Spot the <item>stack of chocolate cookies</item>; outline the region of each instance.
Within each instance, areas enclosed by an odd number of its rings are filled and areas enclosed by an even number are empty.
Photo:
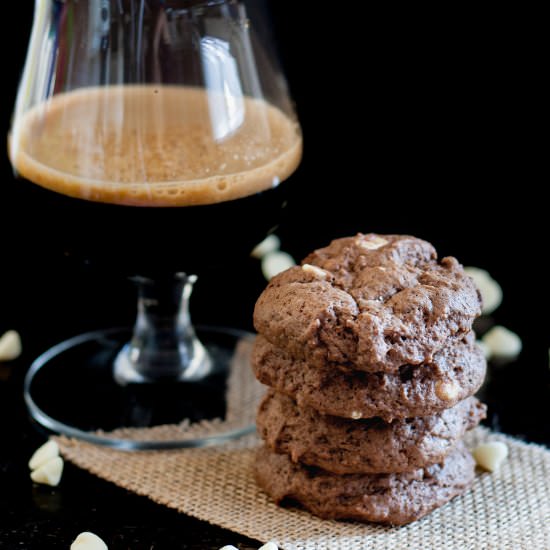
[[[432,245],[415,237],[390,235],[359,235],[334,241],[327,247],[313,252],[301,264],[274,277],[257,302],[253,319],[259,333],[252,358],[257,379],[270,388],[259,409],[257,427],[265,444],[258,453],[255,471],[257,482],[276,502],[291,498],[321,517],[372,521],[398,525],[412,522],[465,491],[474,479],[474,461],[461,442],[464,433],[478,424],[485,415],[485,408],[473,395],[484,380],[486,363],[472,332],[472,323],[480,313],[481,301],[478,291],[457,260],[449,256],[439,261]]]

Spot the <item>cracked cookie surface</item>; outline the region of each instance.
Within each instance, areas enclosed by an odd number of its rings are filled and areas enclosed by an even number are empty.
[[[475,393],[482,384],[486,370],[486,362],[482,352],[476,345],[473,333],[469,333],[462,341],[436,353],[431,362],[420,365],[403,366],[395,373],[372,373],[357,371],[344,372],[332,363],[314,367],[306,360],[293,358],[288,352],[271,344],[261,335],[256,338],[252,355],[252,365],[256,378],[262,383],[292,397],[300,406],[308,405],[323,413],[348,418],[361,418],[380,417],[386,421],[391,421],[396,418],[410,418],[416,416],[428,416],[453,406]]]
[[[462,340],[481,311],[481,300],[475,285],[455,258],[447,257],[438,261],[436,251],[430,243],[414,237],[397,235],[360,234],[353,237],[339,239],[307,256],[301,264],[274,277],[257,301],[254,314],[255,329],[272,343],[287,350],[293,356],[307,360],[309,364],[321,366],[329,362],[343,369],[373,372],[397,372],[402,365],[414,365],[429,362],[438,351],[448,345]]]
[[[265,446],[259,449],[255,466],[255,477],[260,487],[277,503],[287,499],[297,501],[314,514],[327,519],[349,519],[399,525],[407,524],[420,518],[468,489],[473,482],[475,464],[470,454],[461,443],[442,463],[400,474],[361,474],[335,475],[320,469],[295,464],[285,455],[272,453]]]
[[[260,405],[257,420],[258,431],[268,448],[275,452],[287,454],[292,461],[318,467],[335,474],[366,473],[397,473],[409,471],[440,462],[454,449],[467,430],[474,428],[485,417],[486,407],[473,397],[465,400],[439,414],[384,423],[379,417],[367,420],[351,420],[322,414],[310,407],[300,407],[290,398],[270,390]]]

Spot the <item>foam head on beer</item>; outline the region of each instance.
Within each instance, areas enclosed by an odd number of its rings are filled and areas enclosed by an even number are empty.
[[[300,162],[302,141],[297,123],[277,108],[262,100],[245,96],[233,97],[195,87],[178,86],[128,85],[84,88],[56,95],[31,109],[17,120],[11,136],[11,160],[20,176],[46,189],[75,198],[107,203],[140,206],[186,206],[212,204],[241,198],[270,189],[290,176]]]

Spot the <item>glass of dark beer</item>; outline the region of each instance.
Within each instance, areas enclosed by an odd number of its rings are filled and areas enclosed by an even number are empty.
[[[301,160],[302,138],[284,79],[276,63],[265,32],[258,35],[240,0],[36,0],[34,22],[9,140],[10,159],[18,177],[17,190],[33,208],[33,215],[44,241],[55,243],[66,253],[129,276],[138,285],[138,316],[133,330],[111,329],[80,335],[59,344],[36,359],[25,381],[25,398],[33,418],[52,431],[124,449],[210,445],[253,430],[255,391],[248,366],[250,334],[221,327],[195,330],[189,318],[188,301],[196,277],[202,270],[235,264],[277,224],[288,179]],[[61,386],[65,391],[51,399],[51,390]],[[164,430],[163,425],[180,426],[181,430]]]

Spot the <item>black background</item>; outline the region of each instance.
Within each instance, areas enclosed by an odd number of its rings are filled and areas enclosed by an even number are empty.
[[[271,13],[272,28],[303,129],[305,149],[302,165],[291,180],[293,193],[279,231],[285,249],[298,258],[340,236],[369,231],[413,234],[433,241],[441,255],[454,254],[465,264],[487,268],[503,287],[505,298],[494,319],[520,334],[525,346],[519,362],[494,372],[486,391],[494,427],[549,445],[550,394],[548,360],[548,207],[544,196],[549,174],[543,165],[542,66],[537,14],[489,7],[404,8],[394,4],[375,9],[356,3],[273,0],[264,3]],[[68,264],[19,243],[22,232],[40,231],[24,211],[10,205],[9,183],[14,180],[7,158],[3,155],[0,195],[0,333],[13,327],[21,332],[25,352],[17,362],[0,366],[1,421],[4,434],[0,447],[0,548],[63,548],[81,529],[97,530],[116,548],[213,548],[242,539],[164,510],[70,468],[57,491],[32,488],[24,464],[40,437],[29,425],[20,398],[20,380],[31,358],[55,342],[85,330],[131,323],[135,311],[133,289],[123,280],[112,280],[88,266]],[[191,308],[195,320],[251,328],[251,313],[255,299],[265,284],[257,260],[236,258],[224,271],[203,276]],[[5,6],[3,41],[2,127],[7,134],[18,79],[24,60],[32,14],[32,2],[22,0]],[[173,235],[175,253],[186,253],[183,244]]]

